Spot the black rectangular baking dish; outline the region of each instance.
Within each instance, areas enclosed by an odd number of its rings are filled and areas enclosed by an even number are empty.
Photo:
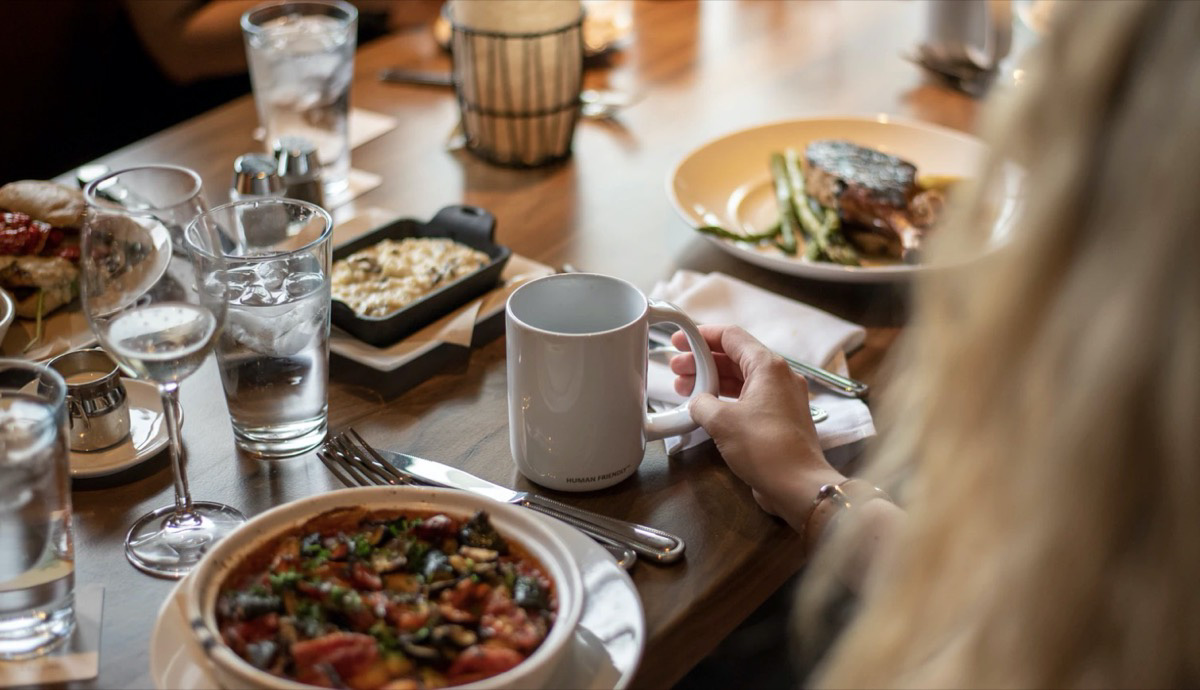
[[[364,342],[379,347],[390,345],[492,289],[498,284],[502,270],[511,256],[511,249],[494,243],[495,217],[480,207],[456,205],[443,208],[428,223],[412,219],[400,219],[370,231],[350,242],[335,248],[333,254],[334,262],[386,239],[396,240],[413,237],[449,238],[487,254],[491,261],[478,270],[444,285],[386,316],[370,317],[357,314],[346,304],[336,299],[332,300],[332,323]]]

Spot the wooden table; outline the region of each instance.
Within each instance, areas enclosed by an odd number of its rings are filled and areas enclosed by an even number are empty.
[[[504,170],[442,147],[457,118],[455,99],[446,89],[380,84],[374,74],[385,65],[448,70],[449,62],[424,30],[388,37],[360,50],[351,103],[398,118],[399,127],[353,151],[353,166],[382,175],[383,184],[337,212],[341,219],[375,206],[423,219],[444,205],[464,202],[490,209],[498,219],[498,241],[527,256],[554,266],[564,262],[627,279],[645,289],[679,268],[725,272],[868,326],[867,344],[850,359],[852,374],[877,386],[876,373],[906,314],[902,289],[826,284],[783,276],[737,261],[696,236],[670,209],[663,180],[682,155],[703,142],[748,125],[809,115],[888,112],[969,130],[977,105],[965,97],[928,84],[900,55],[920,39],[925,7],[917,3],[763,1],[636,3],[634,10],[635,40],[604,69],[588,70],[587,86],[638,91],[646,97],[614,123],[582,121],[576,134],[573,158],[564,166],[532,171]],[[688,545],[686,562],[671,568],[640,564],[632,574],[645,606],[648,640],[635,686],[668,688],[800,567],[799,540],[786,526],[762,513],[710,444],[669,459],[655,442],[636,477],[606,491],[560,497],[578,506],[664,528],[682,536]],[[466,372],[437,376],[391,402],[333,380],[330,387],[330,422],[334,430],[351,424],[377,444],[455,463],[498,482],[529,488],[515,471],[508,449],[503,340],[474,351]],[[164,456],[112,481],[78,485],[74,495],[78,582],[105,585],[101,672],[93,687],[148,687],[148,640],[157,610],[174,583],[141,575],[124,561],[123,534],[139,515],[172,501],[171,473]],[[225,501],[252,515],[275,505],[339,486],[312,454],[281,461],[258,461],[236,452],[216,368],[212,362],[182,385],[192,496]],[[164,161],[192,167],[202,174],[211,203],[224,202],[233,157],[258,148],[250,136],[257,117],[248,96],[102,158],[109,166]]]

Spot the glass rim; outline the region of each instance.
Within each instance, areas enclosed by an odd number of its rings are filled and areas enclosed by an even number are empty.
[[[252,35],[261,35],[264,31],[263,26],[252,21],[251,16],[282,7],[289,6],[299,7],[304,5],[315,6],[322,6],[339,9],[347,15],[342,21],[343,26],[347,28],[358,20],[358,10],[355,6],[344,0],[273,0],[252,7],[241,15],[239,23],[244,33]]]
[[[229,202],[200,213],[190,221],[184,231],[184,241],[189,251],[193,251],[206,259],[225,262],[256,261],[300,253],[308,251],[329,240],[332,234],[333,224],[331,215],[322,207],[309,202],[283,197],[263,197],[265,198],[245,199]],[[218,214],[239,206],[243,207],[256,206],[261,204],[272,205],[288,205],[300,207],[315,211],[324,221],[324,228],[317,238],[300,247],[283,251],[276,251],[248,256],[229,255],[224,250],[218,255],[199,245],[192,239],[195,233],[199,232],[199,223],[209,215],[215,219]]]
[[[45,362],[38,362],[20,359],[0,357],[0,372],[16,369],[23,369],[29,371],[34,377],[31,381],[36,383],[33,393],[56,409],[65,405],[67,386],[65,379]],[[42,378],[48,376],[55,385],[51,399],[45,401],[45,396],[40,391],[40,382]],[[0,388],[2,390],[19,391],[21,388]]]
[[[195,198],[201,193],[203,186],[200,176],[192,169],[177,165],[163,163],[137,165],[110,172],[88,183],[84,189],[84,196],[87,207],[103,211],[158,219],[155,211],[177,207]],[[168,171],[182,174],[191,179],[192,185],[190,191],[183,194],[179,200],[165,205],[157,205],[144,209],[134,209],[118,204],[102,201],[97,192],[102,183],[130,173],[149,170]]]

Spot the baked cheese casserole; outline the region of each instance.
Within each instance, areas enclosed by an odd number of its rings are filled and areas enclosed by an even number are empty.
[[[334,263],[332,277],[332,297],[348,305],[360,316],[378,317],[390,314],[438,288],[487,265],[491,259],[487,254],[447,238],[407,238],[400,240],[384,240]]]

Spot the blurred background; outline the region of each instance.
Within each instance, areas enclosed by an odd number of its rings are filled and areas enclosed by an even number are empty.
[[[0,184],[16,179],[47,179],[251,91],[238,17],[258,1],[254,0],[8,0],[0,4],[0,26],[8,29],[4,65],[9,82],[5,106],[0,113],[0,128],[5,134],[0,166]],[[393,30],[434,20],[442,0],[359,0],[359,45]]]

